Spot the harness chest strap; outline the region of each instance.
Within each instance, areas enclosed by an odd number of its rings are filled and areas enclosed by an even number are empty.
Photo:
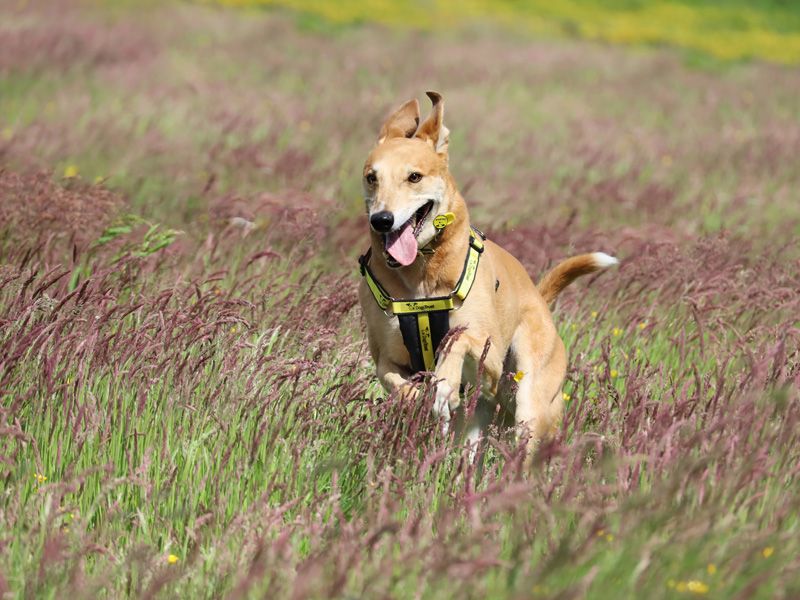
[[[432,371],[435,366],[435,351],[449,330],[449,312],[455,308],[454,298],[459,298],[463,303],[474,284],[481,255],[484,250],[484,235],[477,229],[471,227],[468,251],[460,278],[452,292],[446,296],[432,298],[410,299],[396,299],[389,295],[377,280],[369,267],[371,248],[359,260],[361,273],[378,305],[385,312],[389,310],[397,316],[404,343],[409,353],[413,372]]]

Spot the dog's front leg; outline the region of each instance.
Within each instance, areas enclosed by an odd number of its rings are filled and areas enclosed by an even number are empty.
[[[380,381],[384,388],[389,392],[397,392],[408,398],[413,398],[418,392],[417,388],[402,375],[402,367],[388,360],[382,358],[377,361],[377,374]]]
[[[459,393],[465,357],[470,347],[470,341],[463,333],[452,345],[447,353],[439,359],[435,372],[436,390],[433,411],[443,422],[446,431],[450,420],[451,412],[460,405],[460,398]]]
[[[435,373],[437,384],[436,399],[433,411],[448,423],[452,412],[459,407],[461,403],[460,390],[463,383],[478,384],[471,379],[478,374],[468,369],[468,381],[463,381],[466,360],[470,357],[472,366],[476,368],[483,358],[483,373],[484,387],[491,395],[495,394],[502,374],[503,358],[493,346],[483,357],[488,337],[481,339],[462,334],[452,345],[448,352],[440,358]]]

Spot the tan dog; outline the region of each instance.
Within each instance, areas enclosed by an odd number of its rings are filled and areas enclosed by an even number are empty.
[[[567,259],[544,276],[537,289],[522,265],[504,249],[472,232],[467,208],[448,170],[448,132],[443,123],[443,101],[438,93],[427,92],[433,103],[432,113],[421,125],[418,100],[408,101],[386,120],[364,167],[364,192],[371,228],[371,248],[362,260],[360,301],[367,323],[369,345],[380,381],[387,390],[416,393],[410,378],[414,374],[412,350],[404,341],[397,314],[423,307],[452,305],[454,310],[445,311],[451,327],[465,328],[435,365],[436,397],[434,412],[447,422],[460,403],[461,384],[476,384],[477,366],[488,339],[490,345],[484,362],[484,392],[487,388],[513,419],[529,440],[530,447],[558,432],[563,412],[562,386],[566,371],[566,350],[554,326],[548,306],[562,289],[579,276],[616,264],[618,260],[603,253],[586,254]],[[422,311],[410,328],[419,327],[420,353],[427,353],[429,313]],[[471,425],[470,438],[475,439],[495,411],[490,397],[483,407],[482,415]],[[523,373],[512,398],[503,398],[501,380],[504,372]],[[462,302],[465,278],[470,286]],[[400,299],[418,302],[393,302]]]

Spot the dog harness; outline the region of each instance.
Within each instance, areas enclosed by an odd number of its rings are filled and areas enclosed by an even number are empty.
[[[468,250],[461,275],[453,291],[446,296],[431,298],[407,299],[395,299],[388,294],[374,275],[369,267],[371,248],[359,258],[360,271],[379,307],[388,315],[393,314],[397,316],[404,344],[410,355],[412,372],[432,371],[436,364],[435,353],[443,339],[449,331],[449,312],[455,309],[454,297],[464,301],[468,295],[475,280],[481,255],[484,250],[485,234],[471,226]]]

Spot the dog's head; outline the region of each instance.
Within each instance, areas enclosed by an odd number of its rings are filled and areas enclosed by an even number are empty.
[[[447,150],[449,133],[443,122],[443,100],[437,92],[427,92],[433,104],[431,114],[420,125],[420,109],[417,99],[408,101],[389,117],[381,128],[377,144],[368,157],[364,167],[363,180],[366,206],[371,228],[382,240],[388,266],[396,268],[413,264],[419,250],[431,242],[439,232],[432,223],[435,216],[451,211],[448,188],[451,184],[449,175]]]

